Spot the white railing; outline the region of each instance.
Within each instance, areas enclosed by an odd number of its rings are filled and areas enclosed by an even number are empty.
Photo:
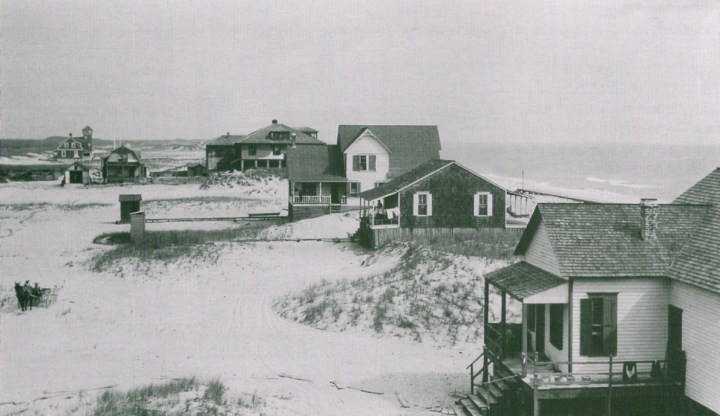
[[[326,195],[324,196],[292,196],[292,204],[331,204],[331,196]]]

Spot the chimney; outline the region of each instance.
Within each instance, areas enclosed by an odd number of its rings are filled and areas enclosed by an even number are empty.
[[[72,138],[73,137],[72,133],[69,133],[69,137]]]
[[[275,124],[277,124],[277,119],[273,119],[272,122],[273,126]]]
[[[656,240],[658,231],[658,218],[659,206],[656,198],[641,198],[640,209],[641,221],[640,225],[641,231],[642,240]]]
[[[291,133],[291,148],[296,148],[296,135],[295,133]]]

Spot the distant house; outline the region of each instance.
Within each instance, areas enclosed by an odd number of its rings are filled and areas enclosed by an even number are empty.
[[[430,160],[438,159],[441,147],[437,126],[340,125],[338,130],[337,145],[328,145],[321,142],[313,146],[292,146],[288,151],[288,172],[290,184],[289,211],[292,218],[304,218],[311,212],[315,215],[321,212],[338,211],[348,207],[358,207],[360,203],[360,193],[381,185],[392,179],[405,173]]]
[[[67,167],[64,173],[65,183],[68,184],[89,184],[97,181],[101,178],[100,169],[100,165],[89,162],[83,162],[77,161]]]
[[[207,174],[207,170],[206,165],[205,165],[201,163],[190,163],[186,165],[187,173],[187,177],[206,176]]]
[[[86,159],[91,157],[93,148],[92,143],[92,135],[93,131],[90,126],[86,126],[83,130],[83,134],[82,137],[73,137],[72,133],[62,142],[59,145],[54,154],[54,158],[57,160],[70,159],[68,160]]]
[[[406,173],[387,182],[383,185],[361,193],[359,197],[364,201],[361,213],[361,235],[364,243],[372,247],[376,247],[402,234],[423,233],[429,230],[434,233],[447,232],[464,229],[474,230],[482,228],[506,228],[506,202],[508,192],[502,187],[483,177],[454,161],[436,159],[425,163]]]
[[[140,151],[131,149],[124,145],[113,150],[105,157],[102,160],[101,168],[103,180],[107,183],[111,183],[142,182],[146,177],[146,168],[141,159],[141,155]]]
[[[670,204],[657,204],[655,200],[645,199],[639,204],[538,204],[515,251],[521,261],[485,275],[485,344],[481,360],[476,360],[471,381],[474,391],[458,405],[470,411],[487,411],[502,405],[525,403],[523,408],[505,414],[605,414],[609,405],[615,414],[682,414],[707,415],[720,413],[720,397],[717,393],[720,366],[720,239],[720,170],[716,170]],[[506,302],[508,297],[522,305],[521,324],[507,322]],[[499,322],[491,322],[489,308],[491,293],[498,293],[502,299]],[[492,382],[502,376],[505,383]]]
[[[209,171],[243,170],[261,168],[285,168],[287,150],[289,146],[294,145],[302,146],[306,145],[325,144],[317,139],[317,130],[307,127],[293,128],[280,123],[273,119],[271,124],[246,135],[225,135],[206,143],[206,165]]]

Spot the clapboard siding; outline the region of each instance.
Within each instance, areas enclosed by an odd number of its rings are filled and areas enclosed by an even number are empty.
[[[614,361],[657,360],[664,359],[667,340],[667,312],[669,297],[669,281],[662,277],[644,278],[584,279],[574,279],[572,297],[573,295],[573,362],[607,362],[609,357],[589,357],[580,355],[580,300],[588,298],[588,293],[617,293],[617,354]],[[573,371],[582,371],[581,366],[576,366]],[[589,371],[598,371],[597,366],[593,366]],[[638,369],[644,371],[644,367]]]
[[[687,396],[717,413],[720,413],[720,397],[718,383],[718,376],[720,372],[720,308],[720,295],[682,282],[672,281],[670,304],[683,310],[682,323],[683,328],[682,341],[682,348],[686,351],[687,363],[685,392]]]
[[[544,225],[541,220],[538,228],[525,254],[525,261],[544,270],[559,276],[560,272],[558,261],[554,253],[546,230]]]

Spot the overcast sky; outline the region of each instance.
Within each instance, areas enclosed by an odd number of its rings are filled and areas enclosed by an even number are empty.
[[[318,129],[323,140],[334,142],[338,124],[438,124],[443,143],[466,141],[493,143],[561,142],[694,143],[720,143],[720,2],[693,0],[615,2],[592,5],[585,1],[396,1],[357,2],[255,1],[18,1],[1,0],[0,29],[2,75],[0,137],[42,137],[78,133],[88,123],[102,138],[211,138],[227,132],[246,133],[270,123],[273,118],[292,126],[307,125]]]

